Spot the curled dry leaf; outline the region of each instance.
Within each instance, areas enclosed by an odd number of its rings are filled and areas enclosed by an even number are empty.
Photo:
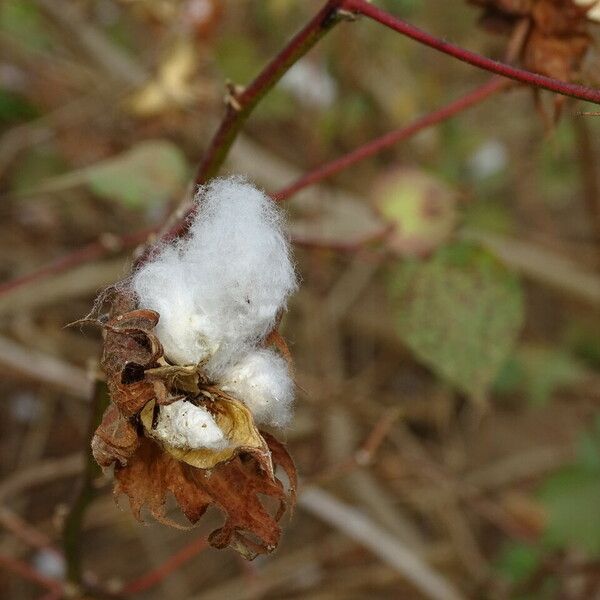
[[[167,497],[172,494],[185,517],[195,524],[211,505],[217,508],[224,514],[225,524],[209,536],[209,542],[216,548],[232,547],[248,559],[276,549],[281,533],[278,523],[284,512],[295,503],[296,473],[294,464],[285,447],[272,436],[257,429],[252,415],[244,403],[223,393],[203,374],[202,365],[174,366],[165,361],[161,344],[153,331],[159,319],[158,312],[134,307],[131,300],[117,293],[111,300],[112,309],[109,317],[88,319],[103,328],[105,341],[101,364],[106,376],[112,402],[93,438],[92,451],[97,463],[103,467],[114,465],[115,493],[128,495],[133,515],[140,520],[143,507],[159,521],[175,527],[182,527],[166,515]],[[182,399],[206,408],[225,435],[228,443],[225,449],[184,449],[158,442],[151,436],[156,414],[161,406]],[[278,507],[272,513],[262,503],[261,496],[277,500]],[[287,490],[275,475],[276,466],[281,467],[289,482]]]
[[[128,461],[135,453],[139,445],[139,437],[135,427],[119,411],[114,404],[107,408],[100,425],[97,429],[92,440],[92,453],[97,463],[102,467],[107,467],[116,462],[121,465],[126,465]]]
[[[270,457],[267,463],[262,462],[267,455],[259,454],[242,454],[212,470],[198,469],[178,460],[147,438],[142,438],[140,447],[126,467],[115,465],[116,492],[125,493],[129,498],[133,513],[139,520],[143,506],[147,508],[154,517],[161,522],[177,526],[165,517],[165,504],[168,492],[172,493],[185,516],[191,523],[197,523],[210,505],[218,508],[225,516],[225,524],[209,536],[209,543],[217,548],[232,547],[248,559],[276,549],[281,533],[278,521],[285,511],[288,502],[287,495],[280,481],[272,475]],[[279,500],[279,507],[273,515],[268,512],[259,499],[260,494]],[[283,468],[294,469],[289,457],[284,449]],[[288,472],[289,481],[294,481],[294,470]]]
[[[520,58],[522,65],[527,69],[551,77],[565,81],[572,81],[579,78],[583,60],[587,52],[592,46],[592,37],[589,31],[589,24],[595,19],[594,4],[573,0],[469,0],[469,2],[483,7],[482,25],[488,29],[497,32],[509,32],[518,20],[525,18],[529,20],[529,32],[523,46]],[[559,114],[564,98],[557,96],[555,102],[555,118]]]

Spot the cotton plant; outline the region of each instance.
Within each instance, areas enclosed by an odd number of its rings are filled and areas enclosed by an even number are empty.
[[[114,287],[109,314],[93,320],[104,329],[105,341],[102,362],[112,402],[94,436],[92,447],[95,458],[102,467],[114,466],[115,490],[126,494],[136,517],[144,506],[160,521],[170,523],[165,513],[166,496],[172,492],[186,518],[195,523],[212,503],[226,515],[225,525],[208,538],[215,547],[231,546],[249,558],[275,548],[279,539],[281,508],[274,516],[261,504],[260,495],[272,496],[284,507],[294,499],[295,467],[284,446],[272,435],[260,430],[258,426],[285,427],[291,422],[294,388],[287,349],[277,330],[283,312],[298,283],[281,211],[271,198],[240,177],[217,179],[200,189],[195,198],[196,206],[184,237],[157,245],[129,278]],[[283,468],[289,481],[288,493],[274,473],[277,465]],[[254,542],[241,534],[249,531]]]
[[[138,300],[139,306],[156,311],[160,316],[156,331],[168,361],[178,365],[200,365],[214,383],[247,405],[258,423],[283,427],[290,422],[294,388],[286,361],[275,352],[262,347],[266,337],[274,327],[290,296],[298,285],[289,245],[285,235],[281,212],[267,195],[241,178],[217,179],[200,190],[196,198],[198,208],[192,219],[187,237],[157,249],[151,259],[133,274],[130,285]],[[163,441],[176,440],[177,445],[190,448],[219,448],[225,444],[225,436],[205,409],[181,400],[161,410],[155,432]]]

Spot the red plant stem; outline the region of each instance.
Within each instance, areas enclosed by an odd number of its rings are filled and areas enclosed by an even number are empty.
[[[386,134],[363,145],[351,152],[327,163],[306,174],[290,185],[275,193],[272,197],[278,201],[286,200],[301,190],[334,175],[351,166],[401,141],[408,139],[424,129],[439,123],[481,102],[506,87],[508,83],[505,79],[494,78],[488,82],[449,104],[418,119],[409,125]]]
[[[151,570],[142,576],[133,580],[125,585],[122,591],[125,595],[141,593],[155,586],[184,564],[188,562],[204,549],[208,547],[208,542],[203,538],[197,538],[188,544],[157,567]]]
[[[479,68],[520,82],[527,85],[548,90],[563,95],[600,104],[600,90],[590,88],[554,79],[496,61],[485,57],[440,39],[372,5],[366,0],[345,0],[343,4],[344,8],[370,18],[391,29],[439,51]]]
[[[25,562],[5,555],[0,555],[0,566],[8,570],[53,592],[57,592],[63,589],[63,585],[58,581],[43,575],[38,572]]]
[[[75,251],[67,254],[35,271],[0,284],[0,296],[28,284],[33,283],[50,276],[63,272],[111,253],[134,247],[148,239],[159,228],[155,227],[146,228],[121,236],[110,236],[110,241],[103,239],[90,243]]]
[[[28,523],[15,513],[6,507],[0,506],[0,524],[18,538],[26,543],[33,548],[44,549],[60,556],[61,552],[53,546],[52,542],[49,537]]]
[[[341,171],[346,168],[387,148],[400,141],[405,140],[428,127],[437,124],[454,115],[484,100],[504,87],[506,83],[503,79],[494,78],[463,97],[440,109],[422,117],[408,126],[385,135],[362,146],[355,150],[308,173],[292,184],[273,194],[273,198],[279,201],[286,200],[299,191]],[[117,249],[122,250],[134,247],[143,242],[151,235],[160,231],[161,225],[141,230],[115,238],[114,246],[103,241],[93,242],[74,252],[70,253],[39,269],[23,276],[15,278],[0,285],[0,296],[37,281],[104,256]],[[297,239],[297,243],[302,246],[315,246],[307,240]],[[170,231],[169,235],[176,235],[176,231]]]
[[[206,152],[205,156],[197,171],[195,178],[195,185],[205,182],[217,173],[240,129],[262,97],[276,84],[292,65],[317,43],[340,19],[337,10],[344,0],[328,0],[318,13],[301,29],[243,91],[236,93],[235,89],[227,105],[226,113]],[[104,256],[115,249],[112,245],[100,240],[91,243],[78,250],[68,254],[31,273],[13,279],[0,285],[0,296],[26,285]],[[151,235],[159,233],[163,224],[115,238],[117,249],[128,249],[144,242]],[[186,214],[164,235],[165,240],[178,235],[186,229]]]
[[[422,43],[479,67],[531,85],[542,87],[560,93],[600,103],[600,91],[574,85],[538,75],[491,60],[438,39],[361,0],[330,0],[312,20],[291,41],[246,90],[234,98],[239,108],[243,103],[243,110],[237,111],[230,107],[211,143],[206,156],[198,171],[195,182],[202,182],[214,175],[222,163],[241,126],[259,100],[280,78],[289,66],[313,45],[336,19],[331,16],[341,9],[354,10]],[[307,174],[294,183],[273,195],[278,200],[285,200],[301,189],[324,179],[377,152],[411,136],[428,126],[438,123],[483,100],[502,87],[500,80],[493,80],[464,97],[441,109],[419,119],[409,126],[383,136]],[[21,287],[103,256],[114,250],[112,246],[98,240],[31,273],[0,284],[0,296]],[[161,225],[115,238],[120,250],[133,247],[160,231]],[[167,239],[184,232],[187,213],[164,235]]]
[[[338,8],[343,4],[343,0],[329,0],[321,9],[286,45],[248,86],[238,93],[233,87],[232,95],[227,103],[227,111],[207,150],[205,157],[200,165],[195,178],[195,184],[202,184],[216,175],[240,129],[258,103],[289,69],[292,65],[320,40],[340,19],[338,15]]]

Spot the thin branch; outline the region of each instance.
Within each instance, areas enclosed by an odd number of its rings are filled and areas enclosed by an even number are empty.
[[[74,366],[56,357],[37,350],[25,347],[12,340],[0,336],[0,365],[1,369],[7,369],[21,377],[42,383],[53,388],[61,390],[74,397],[89,400],[92,387],[90,378],[84,370]]]
[[[74,453],[63,457],[46,459],[14,473],[0,482],[0,503],[4,503],[10,498],[32,487],[38,486],[59,479],[72,477],[79,474],[83,468],[83,460],[80,453]]]
[[[126,595],[138,594],[154,587],[176,570],[199,554],[203,550],[208,547],[208,543],[205,538],[201,537],[193,540],[167,559],[164,563],[152,569],[140,577],[133,580],[124,586],[122,593]]]
[[[235,107],[230,105],[223,121],[212,141],[196,176],[196,183],[204,182],[217,172],[242,125],[258,102],[281,77],[294,61],[301,57],[339,18],[339,9],[352,9],[418,41],[479,67],[531,85],[600,103],[600,91],[555,80],[488,59],[438,39],[361,0],[331,0],[291,41],[259,75],[251,85],[233,98]],[[492,80],[449,105],[419,119],[406,127],[385,135],[305,175],[296,182],[273,194],[276,200],[288,199],[295,193],[389,147],[482,101],[505,87],[507,83],[499,78]],[[101,257],[113,251],[134,247],[161,230],[161,225],[122,236],[110,237],[111,243],[101,240],[69,254],[38,270],[0,285],[0,296],[20,287]],[[185,229],[188,213],[184,213],[164,235],[167,239],[181,234]],[[299,240],[308,245],[311,241]]]
[[[297,33],[252,82],[249,86],[238,92],[235,87],[231,87],[227,105],[227,112],[211,142],[205,156],[196,174],[195,184],[202,184],[216,175],[224,161],[239,131],[257,104],[274,86],[289,69],[296,62],[310,50],[341,18],[338,8],[343,4],[343,0],[329,0],[301,31]]]
[[[343,5],[345,9],[361,14],[399,33],[446,54],[479,68],[522,83],[526,85],[544,89],[563,95],[591,102],[595,104],[600,104],[600,90],[590,88],[554,79],[490,59],[440,39],[372,5],[366,0],[345,0]]]
[[[68,253],[54,261],[35,271],[0,284],[0,296],[31,283],[68,270],[80,265],[103,257],[110,254],[134,247],[145,241],[157,231],[157,227],[143,229],[121,236],[106,235],[97,240],[73,252]]]
[[[279,201],[286,200],[301,190],[336,174],[359,162],[376,154],[381,151],[413,136],[426,128],[438,124],[459,113],[483,101],[494,94],[507,87],[508,82],[500,78],[494,78],[488,82],[449,104],[418,119],[409,125],[388,133],[363,145],[351,152],[327,163],[306,174],[295,182],[274,194],[273,198]]]
[[[18,515],[8,508],[0,505],[0,525],[10,532],[17,538],[21,540],[33,548],[43,549],[60,556],[61,552],[53,546],[53,542],[47,535],[31,525],[24,520]]]
[[[25,562],[5,555],[0,555],[0,567],[10,571],[54,593],[58,593],[63,589],[63,585],[59,582],[43,575],[37,571]]]
[[[399,142],[409,138],[430,126],[437,124],[483,101],[506,86],[506,81],[495,78],[463,97],[442,108],[422,117],[411,124],[367,143],[355,150],[308,173],[294,183],[274,193],[273,198],[280,201],[287,200],[299,191],[341,171]],[[106,236],[39,269],[23,276],[11,280],[0,285],[0,296],[30,284],[115,252],[135,247],[160,231],[160,225],[121,236]],[[314,246],[313,240],[297,239],[299,246]],[[185,214],[179,222],[185,221]]]
[[[338,8],[344,0],[328,0],[321,10],[288,43],[244,90],[238,91],[236,87],[231,87],[225,115],[208,148],[195,176],[196,185],[207,181],[217,173],[225,159],[229,150],[241,128],[259,102],[274,86],[289,69],[296,62],[314,46],[343,17],[338,14]],[[0,295],[58,273],[66,271],[81,264],[95,260],[115,251],[132,248],[146,241],[161,230],[163,224],[121,236],[110,236],[91,243],[76,251],[69,253],[44,267],[25,275],[0,284]],[[166,235],[171,237],[183,233],[187,215],[184,215]]]
[[[338,500],[327,492],[315,487],[311,487],[302,491],[298,503],[303,509],[342,532],[366,548],[399,573],[426,597],[436,600],[460,600],[464,597],[457,591],[451,583],[433,569],[400,541],[383,529],[360,511]]]
[[[86,459],[79,490],[63,525],[63,550],[65,556],[68,580],[77,585],[82,584],[82,531],[85,514],[89,505],[97,493],[93,482],[101,472],[92,455],[90,448],[90,443],[95,430],[100,421],[109,401],[108,391],[104,382],[98,381],[90,408],[90,417],[88,435],[86,439],[86,445],[83,452]]]

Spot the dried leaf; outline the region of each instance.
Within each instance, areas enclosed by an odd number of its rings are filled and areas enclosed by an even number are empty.
[[[286,361],[291,372],[293,372],[293,363],[291,353],[284,338],[279,332],[277,328],[274,328],[268,335],[265,340],[264,345],[267,346],[273,345],[281,355]]]
[[[589,36],[573,34],[563,37],[543,34],[539,29],[534,29],[530,35],[524,52],[523,63],[526,68],[535,72],[564,81],[569,81],[573,79],[590,44]]]
[[[97,429],[91,443],[93,456],[98,464],[103,467],[109,467],[115,462],[124,467],[134,454],[139,446],[139,437],[135,428],[119,411],[115,405],[110,405],[105,412],[101,424]]]
[[[147,381],[144,376],[144,369],[158,365],[157,361],[162,355],[162,346],[152,331],[158,321],[158,314],[150,310],[136,310],[112,318],[103,326],[105,331],[105,341],[101,366],[107,376],[107,382],[112,400],[126,417],[137,413],[160,392],[152,381]]]
[[[482,24],[495,31],[510,33],[516,21],[528,17],[530,30],[522,50],[521,60],[524,67],[534,72],[565,81],[572,81],[578,78],[583,59],[592,44],[592,37],[589,32],[589,23],[597,18],[599,5],[590,0],[469,0],[470,2],[484,7]],[[554,114],[550,117],[537,98],[538,90],[534,91],[538,109],[547,125],[552,127],[558,119],[565,97],[555,96]]]
[[[278,521],[288,504],[283,486],[265,467],[255,454],[240,456],[211,470],[197,469],[176,459],[147,438],[142,438],[140,447],[126,467],[116,466],[115,471],[117,482],[115,493],[125,493],[129,498],[133,514],[140,520],[142,508],[146,507],[157,520],[171,524],[166,518],[165,507],[168,492],[172,493],[187,518],[193,523],[197,522],[211,505],[217,507],[225,517],[225,524],[209,536],[209,543],[217,548],[232,547],[250,560],[258,554],[270,552],[277,546],[281,533]],[[281,460],[290,480],[295,482],[295,470],[289,456],[280,444],[276,450],[277,457]],[[272,516],[260,502],[259,494],[279,500],[279,508]],[[256,541],[249,539],[246,535],[251,535]]]
[[[191,40],[180,39],[168,52],[159,66],[156,77],[145,85],[129,98],[128,103],[130,110],[140,116],[149,116],[157,114],[169,109],[188,105],[198,98],[200,91],[198,84],[193,80],[198,64],[198,52]]]
[[[174,389],[195,395],[199,394],[201,390],[199,384],[202,376],[197,365],[182,366],[174,365],[167,365],[146,370],[145,375],[149,380],[158,381],[162,381],[170,389]]]

